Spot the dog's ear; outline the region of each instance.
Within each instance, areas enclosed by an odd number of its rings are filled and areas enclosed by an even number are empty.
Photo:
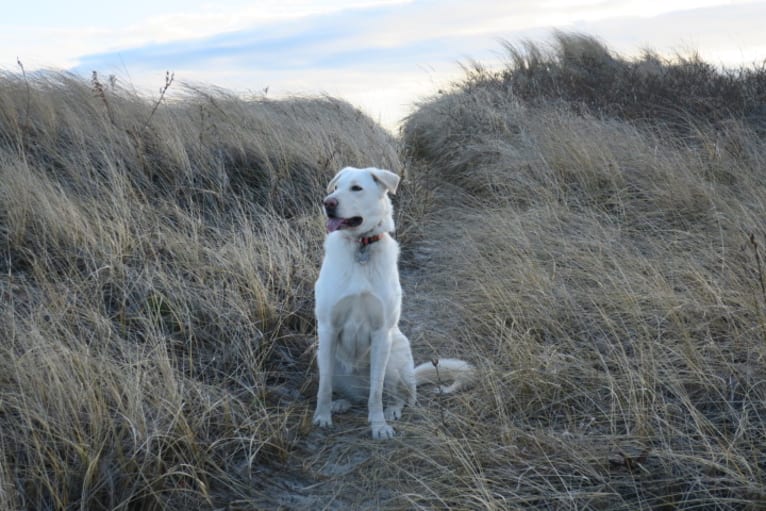
[[[339,171],[336,174],[331,180],[327,186],[327,190],[326,188],[327,193],[332,193],[334,190],[336,184],[344,172],[348,168],[344,168]]]
[[[388,170],[381,169],[375,168],[370,169],[374,179],[382,184],[387,190],[390,194],[395,195],[400,179],[398,175]]]

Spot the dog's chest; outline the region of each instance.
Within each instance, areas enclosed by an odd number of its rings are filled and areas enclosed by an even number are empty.
[[[362,293],[358,295],[350,295],[336,303],[332,311],[332,321],[334,329],[337,333],[336,346],[336,357],[350,367],[361,367],[369,365],[369,352],[372,341],[372,333],[385,328],[385,312],[383,302],[376,296],[370,293]]]
[[[396,265],[397,246],[389,241],[381,241],[367,248],[369,260],[359,263],[354,245],[343,243],[337,235],[334,240],[327,240],[325,257],[315,289],[317,318],[320,323],[330,322],[336,358],[349,368],[360,368],[368,366],[373,333],[389,330],[397,323],[401,300],[401,292]]]
[[[400,287],[398,282],[397,257],[398,253],[396,245],[380,241],[373,246],[361,247],[357,244],[345,243],[341,240],[335,239],[335,243],[326,243],[326,253],[317,283],[317,300],[330,302],[334,303],[348,295],[354,294],[371,293],[386,301],[389,294],[395,294]]]

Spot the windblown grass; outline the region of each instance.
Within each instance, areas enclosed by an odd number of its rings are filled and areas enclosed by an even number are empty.
[[[672,58],[663,57],[650,50],[645,50],[639,59],[627,59],[613,53],[599,40],[584,34],[556,32],[550,45],[529,42],[519,45],[505,44],[509,66],[495,74],[478,65],[470,70],[464,85],[469,86],[487,82],[511,88],[516,97],[539,104],[563,101],[576,108],[582,108],[623,119],[653,123],[676,129],[687,129],[692,120],[715,123],[733,118],[766,127],[766,110],[763,105],[763,98],[766,93],[766,59],[758,65],[736,69],[721,69],[703,60],[698,54],[678,55]]]
[[[331,98],[244,102],[217,92],[191,93],[182,101],[161,106],[152,116],[153,105],[124,91],[94,88],[71,76],[47,74],[25,80],[7,74],[0,83],[0,162],[0,284],[3,346],[0,358],[0,428],[2,432],[2,495],[9,509],[167,509],[209,507],[257,466],[286,458],[305,411],[303,405],[280,405],[284,397],[299,393],[310,359],[297,360],[309,346],[313,322],[313,285],[324,230],[316,203],[340,163],[400,167],[392,138],[351,106]]]
[[[552,88],[515,95],[518,69],[513,68],[492,78],[474,79],[423,105],[407,120],[402,140],[417,162],[419,186],[435,190],[434,206],[419,228],[433,243],[425,292],[444,297],[431,321],[453,323],[462,340],[462,355],[479,359],[487,376],[470,398],[460,435],[462,476],[474,487],[469,492],[447,475],[428,484],[454,508],[637,509],[755,509],[766,503],[766,447],[762,440],[766,412],[763,269],[766,144],[750,121],[726,112],[712,120],[695,109],[683,111],[689,124],[665,129],[662,122],[645,122],[652,108],[636,123],[627,122],[619,104],[572,104],[570,94],[586,101],[574,91],[563,92],[555,102],[547,94]],[[593,40],[560,36],[556,64],[586,46],[604,49]],[[539,65],[538,73],[565,74],[568,68]]]
[[[501,73],[473,72],[452,90],[425,102],[407,119],[398,141],[350,106],[333,98],[243,101],[216,90],[192,90],[174,102],[147,102],[126,91],[60,74],[0,78],[0,296],[0,508],[24,509],[760,509],[766,502],[766,342],[766,228],[766,145],[754,105],[764,97],[761,71],[710,72],[743,93],[744,103],[720,95],[724,109],[697,109],[712,96],[677,86],[673,118],[651,100],[655,81],[636,82],[629,101],[615,84],[640,62],[625,61],[588,37],[559,35],[551,54],[531,46],[511,52],[511,66]],[[323,229],[318,203],[328,178],[343,165],[376,165],[407,173],[396,198],[404,291],[403,330],[411,337],[417,362],[450,355],[473,361],[484,375],[471,390],[440,397],[422,388],[419,405],[406,411],[393,442],[372,442],[362,409],[338,416],[333,431],[317,431],[309,424],[315,401],[313,284],[321,256]],[[589,96],[569,72],[586,79],[608,61],[614,69],[592,83],[610,89]],[[657,60],[653,76],[670,77],[683,62]]]

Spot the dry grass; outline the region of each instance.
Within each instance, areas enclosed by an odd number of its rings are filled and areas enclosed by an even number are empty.
[[[123,91],[93,87],[67,75],[41,75],[26,82],[18,76],[4,76],[0,84],[0,162],[0,284],[3,346],[0,358],[0,421],[3,468],[0,494],[9,509],[167,509],[208,507],[231,494],[260,465],[285,461],[307,406],[300,394],[311,357],[298,358],[310,346],[313,323],[313,287],[324,228],[316,200],[340,164],[399,166],[394,140],[351,106],[331,98],[246,102],[206,91],[158,108]]]
[[[629,120],[647,122],[685,131],[692,120],[714,123],[736,117],[765,129],[766,113],[762,101],[766,93],[766,59],[756,66],[722,70],[704,61],[696,54],[664,58],[650,50],[645,50],[640,58],[629,60],[613,53],[600,41],[585,34],[556,32],[550,45],[529,42],[519,45],[504,44],[508,58],[508,67],[498,73],[490,73],[478,66],[471,70],[466,81],[467,85],[493,82],[511,88],[519,98],[540,104],[563,100],[571,105]]]
[[[582,111],[582,104],[512,96],[506,75],[480,81],[471,79],[453,91],[421,106],[404,125],[404,142],[418,164],[420,186],[435,189],[435,205],[420,228],[433,241],[426,292],[445,297],[432,320],[452,322],[464,340],[463,355],[475,353],[489,376],[473,393],[466,417],[473,423],[462,432],[472,450],[464,466],[465,476],[485,492],[477,506],[478,490],[468,491],[444,477],[440,495],[453,495],[455,508],[636,509],[757,509],[766,502],[766,449],[762,439],[766,411],[763,271],[759,265],[764,237],[766,144],[750,124],[739,118],[716,119],[716,125],[688,111],[689,125],[674,131],[603,117],[604,108]]]
[[[713,120],[690,109],[668,131],[649,109],[640,121],[567,97],[510,94],[511,73],[469,77],[453,90],[419,106],[397,141],[347,104],[328,98],[246,102],[212,90],[192,91],[176,102],[146,102],[111,86],[89,84],[65,75],[2,76],[0,87],[0,327],[0,509],[760,509],[766,502],[766,342],[766,251],[766,143],[751,119],[733,110]],[[486,376],[470,390],[447,398],[422,390],[419,404],[396,425],[400,435],[391,442],[372,442],[362,409],[337,417],[330,433],[310,427],[315,395],[313,288],[324,236],[318,205],[326,180],[342,165],[379,165],[402,172],[401,154],[408,171],[397,200],[405,293],[403,327],[412,339],[416,360],[458,355],[477,364]],[[579,48],[560,36],[561,51]]]

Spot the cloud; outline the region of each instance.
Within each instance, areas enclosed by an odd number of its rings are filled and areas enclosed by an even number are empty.
[[[270,85],[270,95],[279,97],[287,94],[328,93],[351,101],[391,128],[406,114],[411,103],[455,78],[460,71],[458,61],[469,57],[482,58],[499,49],[498,39],[487,38],[487,30],[482,28],[492,2],[488,2],[484,10],[479,2],[466,7],[465,2],[417,2],[404,5],[381,4],[279,21],[207,37],[143,45],[137,47],[82,56],[73,71],[88,76],[93,69],[103,74],[129,75],[131,81],[150,84],[150,90],[156,90],[166,69],[175,72],[178,81],[206,82],[236,91],[261,90]],[[503,4],[493,8],[507,15],[508,8]]]
[[[15,66],[17,56],[28,63],[27,68],[74,67],[82,56],[129,51],[160,44],[203,39],[240,30],[272,27],[293,20],[374,7],[407,4],[414,0],[217,0],[213,2],[206,0],[133,0],[121,3],[104,3],[93,0],[70,0],[66,3],[52,2],[42,5],[38,2],[20,2],[6,16],[0,17],[0,66]]]
[[[621,0],[564,2],[560,0],[504,2],[491,1],[423,0],[415,2],[360,0],[352,4],[339,5],[328,2],[291,2],[300,14],[287,18],[287,10],[277,10],[268,17],[246,8],[238,13],[242,27],[220,33],[192,29],[204,23],[205,17],[198,14],[178,15],[150,20],[142,26],[175,26],[178,33],[204,35],[184,38],[169,37],[146,44],[130,45],[80,56],[73,70],[88,73],[93,69],[197,69],[201,75],[223,65],[258,70],[264,73],[293,70],[398,68],[405,69],[469,57],[483,59],[499,49],[498,39],[512,39],[555,26],[565,29],[576,29],[601,35],[609,45],[615,40],[622,50],[622,41],[641,40],[641,45],[665,47],[668,40],[696,42],[708,48],[708,41],[736,44],[754,44],[761,35],[755,21],[764,19],[764,2],[720,6],[721,0],[702,1],[710,8],[678,10],[689,5],[699,5],[700,1],[678,0],[635,2]],[[212,17],[211,27],[231,26]],[[721,34],[738,34],[722,41]],[[743,42],[749,32],[751,39]]]
[[[88,77],[92,71],[126,77],[138,90],[155,90],[163,81],[165,70],[175,71],[177,81],[209,83],[236,91],[260,90],[270,85],[270,95],[328,93],[349,99],[392,128],[414,102],[460,76],[459,60],[475,59],[496,67],[502,63],[501,38],[515,43],[525,38],[543,42],[554,27],[597,35],[619,53],[634,53],[647,46],[665,53],[686,44],[715,61],[741,56],[752,48],[764,49],[759,21],[766,18],[765,2],[737,2],[722,4],[723,0],[703,0],[707,8],[682,9],[700,3],[689,0],[655,0],[640,2],[625,0],[534,1],[452,0],[360,0],[349,2],[294,0],[268,1],[274,9],[267,13],[238,4],[243,0],[229,0],[231,9],[208,7],[194,14],[169,14],[143,20],[120,31],[109,44],[97,45],[105,51],[81,53],[71,69]],[[61,46],[78,39],[62,39]],[[162,33],[163,26],[176,28]]]
[[[184,66],[193,63],[202,68],[225,56],[227,62],[238,61],[245,66],[254,66],[277,70],[311,67],[339,67],[363,64],[367,62],[406,61],[408,57],[435,53],[445,39],[454,39],[460,35],[450,31],[445,24],[446,16],[438,16],[436,23],[416,23],[422,16],[420,5],[394,6],[384,4],[362,9],[358,8],[327,14],[320,14],[259,25],[249,28],[206,37],[150,44],[127,49],[85,55],[79,58],[78,71],[100,65],[107,65],[118,60],[128,66]]]
[[[763,39],[763,21],[766,17],[766,2],[741,2],[736,5],[716,5],[712,7],[669,12],[653,17],[624,17],[588,23],[577,23],[572,27],[580,31],[598,36],[613,50],[625,55],[635,55],[644,49],[651,49],[666,55],[699,53],[702,58],[713,64],[734,67],[763,62],[766,57],[766,43]]]

